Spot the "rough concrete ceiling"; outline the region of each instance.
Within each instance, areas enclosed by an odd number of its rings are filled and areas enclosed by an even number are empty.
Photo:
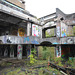
[[[18,18],[4,13],[0,12],[0,21],[8,22],[9,23],[16,24],[22,20]]]

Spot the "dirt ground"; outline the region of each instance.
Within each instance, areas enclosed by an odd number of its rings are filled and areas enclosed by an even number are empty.
[[[0,75],[54,75],[52,74],[58,75],[62,75],[59,71],[53,68],[49,67],[48,68],[47,61],[48,60],[38,60],[35,64],[31,65],[29,64],[29,60],[21,59],[23,60],[18,60],[14,59],[14,60],[5,61],[0,64]],[[40,67],[41,66],[43,67]]]

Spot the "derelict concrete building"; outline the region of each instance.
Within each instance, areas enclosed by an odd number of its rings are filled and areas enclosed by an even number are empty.
[[[24,0],[19,0],[21,1],[17,0],[0,0],[0,57],[18,57],[18,59],[21,59],[22,57],[22,55],[27,57],[30,53],[30,49],[34,47],[34,44],[38,44],[38,39],[36,38],[41,38],[41,27],[39,19],[38,21],[37,18],[33,15],[29,13],[29,12],[25,10],[25,4]],[[38,31],[39,29],[39,33]]]
[[[49,15],[47,15],[43,17],[39,18],[41,19],[42,26],[43,24],[42,29],[42,37],[43,43],[40,44],[45,45],[50,45],[50,44],[55,46],[55,53],[56,57],[60,57],[61,56],[66,58],[71,57],[75,57],[75,13],[71,14],[67,14],[63,13],[60,9],[56,8],[56,12]],[[48,33],[52,33],[52,35],[54,31],[54,35],[48,37],[46,33],[47,29],[49,31],[49,29],[52,30]]]
[[[36,48],[37,49],[36,45],[37,46],[55,46],[55,54],[57,57],[64,56],[68,57],[71,56],[75,56],[75,35],[74,35],[75,33],[72,31],[74,27],[75,23],[75,14],[65,14],[60,10],[57,8],[55,13],[53,13],[49,15],[43,17],[38,20],[35,16],[31,14],[27,11],[25,9],[25,2],[22,0],[0,0],[0,57],[17,57],[18,59],[22,59],[22,56],[28,57],[26,56],[30,55],[30,52],[32,48]],[[48,30],[49,29],[54,29],[54,36],[50,37],[47,37],[46,39],[46,30]]]

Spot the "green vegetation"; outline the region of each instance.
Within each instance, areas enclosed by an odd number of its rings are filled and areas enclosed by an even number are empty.
[[[52,61],[54,59],[55,55],[54,56],[55,48],[53,47],[45,47],[47,46],[41,47],[40,45],[39,49],[38,54],[39,52],[39,59],[43,60],[47,60],[50,59]]]
[[[46,30],[46,37],[48,38],[54,36],[54,29],[50,29]]]
[[[36,49],[34,47],[31,51],[31,54],[29,55],[30,61],[31,66],[33,64],[37,61],[36,58],[38,58],[34,55],[36,55]]]
[[[64,67],[74,68],[75,70],[75,58],[72,58],[72,61],[71,59],[67,60],[60,57],[56,58],[58,57],[55,57],[55,48],[53,47],[47,47],[43,46],[45,47],[39,47],[39,59],[40,59],[42,60],[40,61],[45,60],[48,62],[49,61],[55,63],[57,65]]]
[[[22,67],[24,68],[20,67],[16,68],[15,67],[2,70],[0,74],[3,75],[38,75],[36,74],[41,75],[53,75],[54,72],[56,75],[61,75],[61,73],[57,70],[53,68],[47,66],[47,67],[36,68],[34,69],[31,67],[32,68],[28,67]],[[38,62],[39,63],[33,64],[34,67],[37,66],[47,63],[47,60],[37,60]]]
[[[73,26],[73,34],[75,37],[75,26]]]
[[[75,69],[75,58],[72,58],[72,60],[70,59],[65,62],[65,64],[67,67]]]
[[[55,48],[53,47],[45,47],[47,46],[41,47],[40,45],[38,53],[39,56],[37,60],[36,55],[36,50],[34,49],[31,50],[31,55],[29,57],[30,61],[26,61],[25,59],[19,61],[21,61],[21,65],[24,61],[25,64],[24,65],[17,68],[14,67],[14,66],[10,68],[6,69],[8,68],[2,70],[0,73],[2,75],[38,75],[36,74],[41,75],[53,75],[54,72],[56,75],[62,75],[59,71],[53,68],[48,66],[48,61],[56,64],[57,65],[64,67],[74,68],[75,70],[75,58],[72,58],[72,61],[71,59],[67,60],[63,59],[60,57],[59,58],[55,57]],[[47,67],[35,68],[35,69],[32,67],[40,66],[41,65],[47,65]],[[7,64],[8,66],[12,64],[10,63],[5,63],[5,62],[1,65],[3,66]]]
[[[0,65],[1,66],[8,66],[12,65],[12,63],[2,62]]]

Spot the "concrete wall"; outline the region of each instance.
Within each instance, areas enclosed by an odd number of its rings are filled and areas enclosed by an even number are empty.
[[[25,11],[21,9],[18,8],[18,11],[17,8],[11,5],[10,6],[6,6],[6,5],[0,3],[0,9],[1,9],[1,11],[5,11],[7,13],[11,15],[21,18],[21,19],[28,20],[28,17],[30,21],[34,22],[35,23],[39,24],[39,20],[37,20],[37,18],[31,16],[31,14],[28,13],[27,15]],[[12,6],[12,8],[10,6]],[[1,1],[0,1],[1,2]],[[4,3],[5,3],[5,2]],[[9,4],[8,4],[9,5]],[[23,12],[22,11],[23,11]],[[24,13],[23,12],[24,12]]]
[[[18,0],[5,0],[16,5],[24,9],[25,9],[25,4],[22,3]]]
[[[69,36],[73,36],[73,27],[72,26],[68,26],[68,34]]]

